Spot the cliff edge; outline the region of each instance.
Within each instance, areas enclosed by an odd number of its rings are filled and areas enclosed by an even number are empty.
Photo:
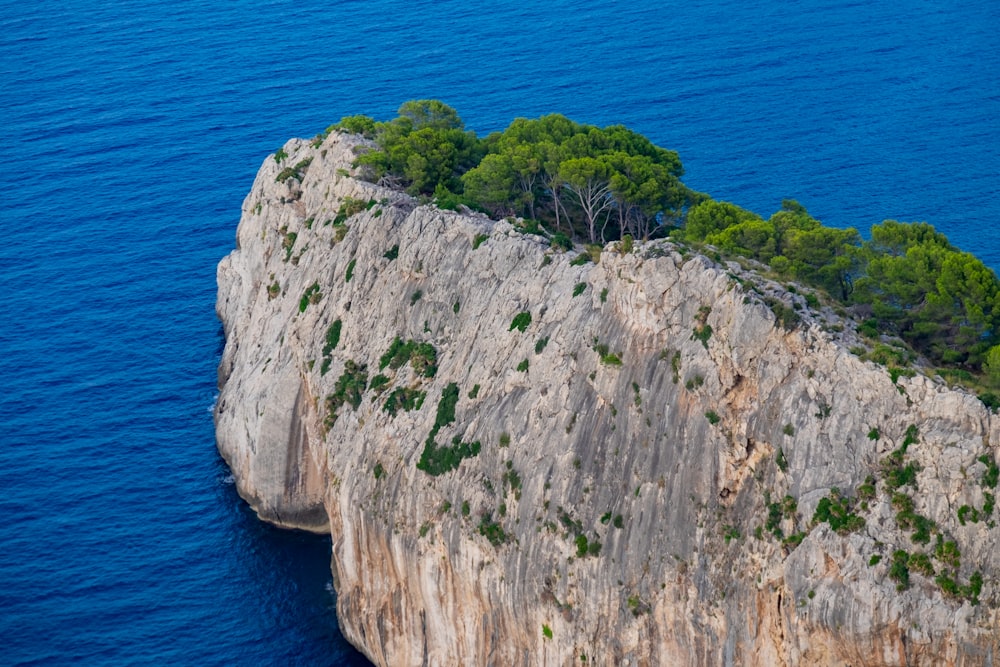
[[[829,309],[808,310],[803,298],[735,264],[722,265],[665,241],[607,246],[599,253],[557,252],[543,239],[479,215],[445,211],[352,177],[350,164],[365,140],[335,132],[324,139],[288,142],[283,160],[267,157],[243,206],[236,247],[218,266],[218,312],[226,334],[215,417],[219,450],[232,469],[240,492],[263,519],[284,526],[331,533],[338,616],[344,635],[377,664],[886,665],[988,665],[999,659],[1000,542],[995,505],[1000,419],[974,397],[923,375],[896,375],[851,353],[852,330]],[[801,313],[801,321],[783,326],[783,311]]]

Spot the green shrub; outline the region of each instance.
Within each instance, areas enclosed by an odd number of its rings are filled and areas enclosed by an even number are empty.
[[[574,297],[578,296],[584,292],[588,283],[582,282],[576,284],[573,289],[572,296]]]
[[[383,254],[383,257],[390,260],[394,260],[398,258],[399,249],[399,245],[396,244]]]
[[[426,392],[410,388],[396,388],[388,397],[383,406],[384,411],[395,417],[400,409],[406,411],[419,410],[426,396]]]
[[[792,331],[801,323],[801,317],[793,308],[786,306],[782,301],[768,296],[764,301],[776,316],[777,323],[781,325],[786,331]]]
[[[870,318],[863,321],[857,328],[858,333],[870,339],[878,339],[880,334],[878,327],[878,321],[874,318]]]
[[[377,204],[375,199],[365,200],[355,199],[349,196],[344,198],[333,221],[333,225],[342,225],[351,217],[365,210],[369,210]]]
[[[564,232],[557,232],[551,237],[550,245],[552,248],[561,249],[565,251],[573,250],[573,242]]]
[[[379,366],[379,370],[384,370],[387,366],[394,369],[397,369],[407,362],[412,352],[412,346],[404,342],[398,335],[394,339],[386,353],[380,357]]]
[[[876,494],[875,479],[872,475],[866,477],[866,481],[857,488],[857,497],[862,500],[870,500],[874,499]]]
[[[907,485],[916,487],[916,476],[920,469],[919,465],[913,461],[905,465],[903,463],[902,448],[899,448],[882,460],[881,467],[882,472],[885,478],[885,483],[887,488],[890,492]]]
[[[384,468],[380,462],[377,462],[374,467],[373,472],[375,479],[378,480],[385,474]]]
[[[502,545],[508,540],[508,537],[500,524],[492,521],[492,516],[489,514],[484,514],[481,518],[478,528],[478,532],[487,538],[490,543],[495,547]]]
[[[468,394],[468,399],[473,399],[477,398],[480,388],[480,384],[475,384],[472,390]]]
[[[782,472],[786,472],[788,467],[788,463],[783,450],[779,448],[776,455],[776,465]]]
[[[707,412],[706,411],[705,416],[709,422],[713,425],[717,424],[721,419],[719,415],[713,410],[711,410]]]
[[[542,632],[543,636],[547,639],[552,639],[553,635],[552,631],[548,625],[544,624],[542,626]]]
[[[541,354],[547,345],[549,341],[549,337],[547,335],[546,337],[540,338],[537,341],[534,349],[536,354]]]
[[[434,429],[439,429],[452,423],[455,421],[455,411],[458,400],[458,386],[454,383],[449,383],[442,391],[442,396],[438,405],[434,427]]]
[[[369,387],[376,395],[381,393],[390,383],[390,379],[386,376],[382,374],[378,374],[371,379]]]
[[[327,331],[325,338],[325,344],[323,348],[323,355],[328,356],[337,346],[341,337],[342,323],[341,319],[336,319],[330,326]]]
[[[441,475],[458,467],[462,460],[478,455],[481,449],[481,444],[477,441],[470,443],[461,442],[457,435],[450,446],[441,446],[436,443],[435,439],[440,429],[455,421],[455,411],[458,399],[458,387],[456,383],[451,383],[442,390],[442,396],[437,408],[435,423],[426,440],[417,468],[433,476]]]
[[[603,364],[607,365],[616,366],[621,366],[623,362],[617,354],[613,353],[607,353],[609,354],[602,355],[600,360]]]
[[[352,360],[347,360],[342,374],[335,384],[334,392],[326,397],[328,412],[326,422],[327,428],[332,427],[337,418],[340,407],[347,403],[355,410],[359,407],[364,392],[367,386],[367,368],[363,365],[359,365]]]
[[[305,172],[312,161],[312,157],[308,157],[300,161],[293,166],[282,169],[276,177],[276,182],[283,183],[289,179],[293,179],[301,181],[303,173]]]
[[[425,442],[425,447],[417,464],[417,468],[433,476],[437,476],[458,468],[462,460],[477,456],[481,449],[481,443],[477,441],[469,443],[460,441],[458,437],[454,437],[450,446],[438,446],[431,435]]]
[[[782,430],[785,436],[794,436],[795,431],[793,426],[791,423],[787,423]]]
[[[283,261],[286,262],[290,259],[297,237],[297,233],[293,232],[288,232],[287,230],[283,233],[282,246],[285,252]]]
[[[627,600],[627,605],[633,616],[637,617],[645,613],[649,612],[649,606],[642,601],[638,595],[630,595]]]
[[[829,524],[832,529],[839,534],[846,534],[860,530],[865,526],[865,520],[853,512],[854,499],[841,494],[837,488],[832,488],[829,495],[820,500],[812,518],[813,525],[825,522]]]
[[[992,455],[983,455],[978,458],[987,468],[982,480],[983,487],[994,489],[1000,480],[1000,469]]]
[[[896,550],[893,554],[892,562],[889,571],[889,577],[898,583],[896,587],[898,591],[906,590],[909,586],[909,554],[904,550]]]
[[[315,282],[306,289],[301,298],[299,304],[299,312],[304,312],[310,304],[318,303],[322,299],[322,295],[318,282]]]
[[[474,238],[472,242],[472,249],[475,250],[479,248],[482,243],[489,239],[489,234],[477,234]]]
[[[978,523],[980,517],[978,510],[968,505],[962,505],[958,510],[957,514],[960,524],[964,526],[968,520],[974,523]]]
[[[929,556],[926,554],[917,552],[909,556],[908,565],[911,570],[920,573],[926,577],[930,577],[934,576],[934,569]]]
[[[599,296],[600,301],[601,303],[605,303],[607,299],[608,293],[608,288],[606,287],[604,288],[603,288]]]
[[[961,553],[955,541],[944,541],[942,536],[939,533],[937,543],[935,549],[935,558],[942,563],[956,570],[960,567],[960,563]]]
[[[529,363],[528,359],[524,359],[517,366],[516,370],[520,372],[526,372],[529,367]]]
[[[588,540],[585,534],[576,535],[575,542],[577,548],[576,555],[579,558],[585,557],[588,552]]]
[[[354,271],[356,264],[356,259],[351,259],[347,266],[345,273],[345,283],[349,283],[353,276]]]
[[[707,324],[703,324],[693,329],[691,339],[700,341],[705,348],[708,349],[708,340],[711,338],[713,331],[711,326]]]
[[[873,428],[868,432],[868,437],[870,440],[877,441],[880,439],[880,433],[878,428]]]
[[[527,311],[520,311],[513,319],[509,328],[509,331],[516,329],[523,333],[532,321],[531,313]]]
[[[387,366],[393,369],[398,369],[409,361],[415,372],[419,375],[429,378],[435,377],[437,370],[437,356],[436,349],[429,343],[418,343],[412,339],[405,342],[397,336],[387,351],[379,359],[379,371],[384,370]]]
[[[891,380],[894,384],[897,383],[900,377],[913,377],[916,375],[916,371],[912,369],[896,367],[889,367],[888,371],[890,375]]]
[[[413,347],[410,357],[410,362],[412,367],[417,374],[429,378],[433,378],[438,370],[436,349],[429,343],[416,343]]]
[[[411,294],[410,303],[411,306],[415,304],[421,297],[422,299],[423,294],[422,290],[418,289]]]
[[[584,252],[577,255],[577,257],[570,261],[570,266],[580,266],[592,261],[591,254]]]
[[[973,606],[978,605],[979,603],[979,594],[981,593],[983,582],[983,578],[980,572],[976,570],[970,577],[970,582],[968,586],[964,587],[963,593]]]
[[[275,162],[279,164],[289,156],[283,147],[277,150],[274,155]]]

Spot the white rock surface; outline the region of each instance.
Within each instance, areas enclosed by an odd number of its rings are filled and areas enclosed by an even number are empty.
[[[347,176],[359,138],[334,133],[321,144],[290,140],[283,163],[267,157],[243,206],[236,250],[218,265],[218,312],[226,333],[216,417],[218,447],[233,470],[240,492],[262,518],[280,525],[331,533],[340,625],[346,637],[381,665],[618,665],[995,664],[1000,653],[997,611],[1000,531],[985,522],[958,524],[957,508],[984,504],[982,454],[997,455],[1000,423],[976,398],[917,376],[894,385],[885,369],[858,359],[812,318],[788,333],[750,287],[767,281],[660,242],[639,245],[628,255],[607,246],[598,264],[570,265],[577,253],[555,254],[542,239],[517,233],[510,224],[438,209]],[[894,549],[932,553],[899,528],[878,466],[913,423],[920,431],[905,460],[921,464],[916,487],[902,489],[961,551],[960,585],[978,569],[985,580],[978,606],[943,596],[933,579],[911,572],[911,588],[900,593],[887,573]],[[328,430],[326,401],[349,360],[367,366],[369,380],[379,373],[379,359],[397,336],[434,345],[440,367],[434,379],[419,378],[410,366],[383,371],[392,382],[379,396],[367,389],[357,411],[345,404]],[[440,477],[416,469],[447,384],[460,387],[455,422],[441,429],[436,442],[480,441],[481,452]],[[851,494],[871,473],[880,479],[862,531],[843,536],[808,520],[833,486]],[[787,494],[797,499],[799,519],[782,521],[784,532],[808,531],[798,548],[785,547],[765,530],[767,497],[776,502]],[[422,408],[392,417],[381,408],[391,389],[410,386],[427,392]],[[331,222],[346,197],[377,203],[346,220],[346,234]],[[499,524],[509,540],[496,546],[478,531],[484,514]],[[325,334],[336,319],[343,332],[323,375]],[[577,556],[576,532],[602,544],[598,555]],[[275,182],[280,169],[313,158],[298,178]],[[701,317],[713,330],[705,345],[691,336]],[[524,334],[509,327],[521,310],[533,316]],[[622,365],[602,364],[597,342],[619,357]],[[320,300],[299,302],[314,283]],[[788,462],[784,472],[775,464],[779,450]],[[396,260],[383,255],[398,244]]]

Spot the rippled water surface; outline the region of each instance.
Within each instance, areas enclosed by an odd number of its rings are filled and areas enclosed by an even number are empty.
[[[559,111],[580,122],[626,124],[682,155],[689,185],[767,215],[792,196],[828,225],[867,227],[886,218],[930,221],[959,245],[1000,268],[998,120],[1000,113],[1000,5],[994,2],[872,3],[808,0],[791,12],[789,3],[685,2],[654,3],[383,1],[159,1],[0,0],[0,112],[6,185],[1,211],[0,266],[5,287],[0,322],[0,607],[0,664],[352,664],[362,661],[338,635],[329,570],[330,541],[262,526],[240,501],[214,447],[211,414],[221,336],[213,311],[215,263],[232,248],[240,204],[262,159],[291,136],[311,136],[344,115],[361,112],[387,119],[405,99],[437,96],[457,108],[469,127],[481,133],[501,129],[513,118]]]

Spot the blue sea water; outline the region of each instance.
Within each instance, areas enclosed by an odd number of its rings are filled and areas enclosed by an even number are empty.
[[[690,186],[767,215],[792,196],[827,224],[866,228],[884,219],[927,220],[996,269],[1000,267],[1000,140],[1000,3],[960,1],[879,3],[854,0],[748,3],[733,0],[635,3],[552,0],[546,3],[391,0],[298,1],[0,0],[0,124],[7,186],[0,204],[0,268],[4,284],[0,333],[0,665],[117,664],[364,664],[338,634],[329,572],[330,540],[262,526],[238,498],[215,448],[211,414],[222,335],[214,314],[215,263],[233,247],[240,205],[262,160],[291,136],[311,136],[346,114],[363,113],[388,119],[407,98],[436,97],[450,103],[478,133],[502,129],[513,117],[559,112],[583,123],[624,123],[681,154]]]

